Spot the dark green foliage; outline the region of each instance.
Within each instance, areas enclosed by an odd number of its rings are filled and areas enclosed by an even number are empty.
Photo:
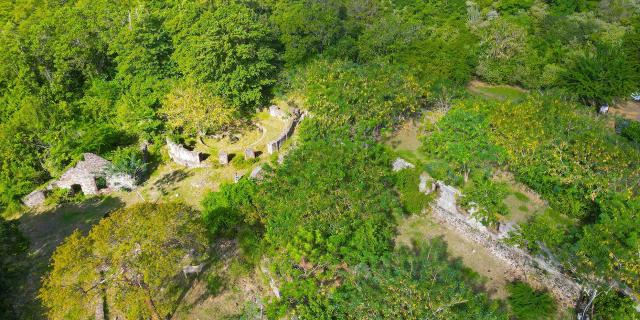
[[[413,248],[402,247],[370,267],[361,265],[352,269],[351,275],[345,274],[345,284],[341,286],[330,300],[335,311],[335,317],[342,319],[507,319],[497,303],[489,301],[486,295],[475,292],[473,285],[478,284],[477,279],[469,275],[459,261],[450,263],[445,244],[439,240],[435,240],[428,243],[416,243]]]
[[[523,282],[515,282],[508,285],[509,296],[508,300],[511,307],[511,311],[518,320],[533,320],[552,319],[556,310],[555,300],[546,292],[535,290],[525,283]]]
[[[640,121],[628,121],[627,125],[623,126],[621,130],[620,134],[631,141],[638,143],[640,143]]]
[[[562,79],[564,86],[573,94],[586,104],[594,105],[613,102],[620,97],[626,97],[634,91],[638,89],[637,84],[640,79],[640,62],[633,59],[620,47],[614,47],[602,45],[597,45],[595,52],[590,52],[580,55],[567,70]]]
[[[0,318],[7,319],[12,319],[17,318],[18,312],[16,309],[17,302],[12,301],[12,293],[17,287],[21,286],[22,276],[26,267],[24,264],[28,247],[28,242],[19,229],[17,221],[8,221],[0,216]]]
[[[635,302],[628,297],[621,294],[615,291],[608,289],[597,296],[593,303],[594,314],[594,318],[606,320],[633,320],[638,319],[638,313],[634,307]]]
[[[218,275],[212,274],[207,277],[206,281],[207,281],[206,285],[208,292],[212,295],[216,295],[223,289],[224,285],[224,280]]]
[[[428,207],[429,203],[433,200],[433,197],[426,195],[419,191],[418,186],[420,182],[420,178],[421,171],[414,169],[406,169],[395,174],[395,184],[398,191],[401,203],[406,212],[413,214],[419,214],[423,209]]]
[[[226,98],[235,105],[252,110],[265,101],[267,89],[275,83],[275,65],[276,53],[272,46],[270,32],[266,24],[259,20],[257,14],[245,5],[232,2],[217,6],[214,10],[205,12],[187,28],[183,30],[175,39],[176,47],[173,57],[183,75],[200,82],[209,82],[213,84],[215,93]]]
[[[238,183],[232,184],[222,184],[218,192],[212,192],[208,194],[203,201],[203,217],[206,225],[212,235],[231,235],[235,234],[237,228],[247,217],[253,208],[253,198],[257,190],[254,181],[247,179],[241,179]]]
[[[299,63],[313,54],[321,53],[328,49],[331,45],[335,44],[343,33],[343,23],[341,15],[344,10],[341,1],[330,0],[325,2],[319,2],[311,0],[286,0],[282,1],[277,1],[274,7],[274,14],[270,17],[278,28],[278,35],[280,40],[284,46],[284,59],[287,63],[292,64]]]

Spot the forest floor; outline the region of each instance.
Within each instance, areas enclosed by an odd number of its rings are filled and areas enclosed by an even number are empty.
[[[42,283],[42,277],[48,269],[50,259],[57,246],[61,244],[63,240],[77,230],[85,234],[109,212],[123,207],[125,203],[117,197],[106,197],[102,198],[94,197],[77,204],[69,203],[27,212],[19,218],[21,230],[29,240],[29,249],[27,259],[25,263],[25,280],[22,286],[16,290],[16,303],[24,303],[26,308],[18,308],[18,310],[26,310],[27,314],[23,314],[20,318],[31,319],[37,319],[42,317],[42,308],[37,299],[37,295]]]

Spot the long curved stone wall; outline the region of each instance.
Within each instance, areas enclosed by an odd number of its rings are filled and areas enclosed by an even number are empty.
[[[295,109],[292,113],[291,120],[280,135],[279,134],[278,138],[268,143],[267,144],[267,153],[272,154],[279,150],[286,140],[293,134],[295,127],[303,118],[303,114],[301,114],[299,110]]]

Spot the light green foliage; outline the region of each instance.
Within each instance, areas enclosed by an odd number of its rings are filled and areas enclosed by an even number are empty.
[[[420,182],[420,178],[421,171],[417,169],[407,169],[396,173],[395,180],[395,184],[403,207],[408,213],[415,214],[421,213],[423,209],[428,207],[429,203],[433,200],[433,196],[426,195],[419,191],[418,186]]]
[[[138,181],[146,173],[147,165],[145,162],[144,156],[137,146],[129,146],[131,147],[118,148],[112,152],[109,158],[112,164],[108,171],[114,174],[123,173],[131,176]]]
[[[222,131],[222,130],[227,129],[237,121],[237,108],[230,106],[221,98],[212,94],[215,90],[210,86],[193,83],[184,83],[173,88],[167,95],[163,103],[163,107],[159,110],[161,114],[165,116],[167,124],[174,130],[192,137],[197,135],[201,136]]]
[[[425,137],[425,142],[422,148],[425,153],[437,158],[448,161],[453,165],[458,173],[463,176],[465,182],[467,182],[473,170],[485,170],[489,166],[499,164],[505,156],[502,148],[497,146],[491,142],[489,134],[489,122],[484,114],[462,107],[457,107],[449,111],[445,118],[439,121],[434,130]]]
[[[350,128],[353,133],[377,134],[384,128],[391,127],[404,117],[416,111],[423,102],[423,93],[415,78],[400,69],[378,65],[360,65],[344,62],[329,62],[324,59],[310,65],[305,71],[298,76],[295,88],[299,90],[304,90],[306,101],[305,105],[316,117],[325,130],[332,128]]]
[[[523,282],[516,282],[508,285],[509,296],[508,300],[511,307],[511,311],[518,320],[534,320],[553,319],[556,308],[555,302],[552,296],[545,292],[535,290],[527,284]]]
[[[428,243],[416,243],[413,248],[402,247],[389,256],[382,258],[380,262],[369,267],[361,266],[354,268],[351,274],[345,275],[345,284],[339,288],[334,296],[330,301],[336,310],[336,318],[345,319],[507,319],[505,313],[496,302],[490,302],[486,295],[474,292],[473,286],[477,280],[459,263],[449,263],[445,244],[437,239]]]
[[[51,273],[46,277],[40,296],[50,319],[93,319],[97,303],[105,303],[111,316],[118,315],[128,318],[163,318],[171,314],[184,285],[178,278],[184,264],[197,262],[184,260],[185,255],[193,250],[202,260],[207,242],[204,228],[193,210],[181,204],[157,204],[143,203],[119,210],[104,219],[85,237],[77,230],[57,248],[52,258]]]
[[[481,222],[486,225],[497,227],[500,216],[507,216],[508,210],[504,202],[504,200],[508,194],[508,189],[506,184],[493,181],[487,178],[474,178],[471,183],[467,184],[463,190],[464,197],[462,199],[461,204],[467,208],[476,207],[477,211],[474,216]]]
[[[560,101],[548,99],[530,100],[516,106],[504,103],[491,107],[491,123],[494,128],[492,140],[506,150],[507,159],[511,169],[519,179],[543,195],[555,208],[572,217],[586,217],[592,209],[593,200],[606,190],[637,190],[637,186],[630,182],[640,180],[640,152],[622,139],[609,133],[603,123]]]
[[[234,2],[217,5],[213,10],[204,12],[174,39],[176,46],[173,59],[178,65],[181,72],[187,77],[202,83],[209,83],[213,85],[214,93],[227,99],[236,106],[253,110],[265,101],[265,91],[274,84],[276,51],[273,49],[268,26],[258,18],[257,14],[248,6]]]

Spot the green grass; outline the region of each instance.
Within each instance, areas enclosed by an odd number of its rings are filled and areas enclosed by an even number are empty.
[[[527,206],[523,205],[522,205],[518,207],[518,211],[519,210],[523,212],[528,212],[529,210],[529,208]]]
[[[503,85],[490,85],[482,83],[477,84],[472,84],[468,89],[472,94],[484,97],[491,100],[506,101],[517,102],[525,99],[527,92],[522,89],[515,87]]]
[[[516,191],[517,192],[513,192],[513,195],[520,201],[525,202],[529,202],[530,200],[526,195],[520,192]]]

